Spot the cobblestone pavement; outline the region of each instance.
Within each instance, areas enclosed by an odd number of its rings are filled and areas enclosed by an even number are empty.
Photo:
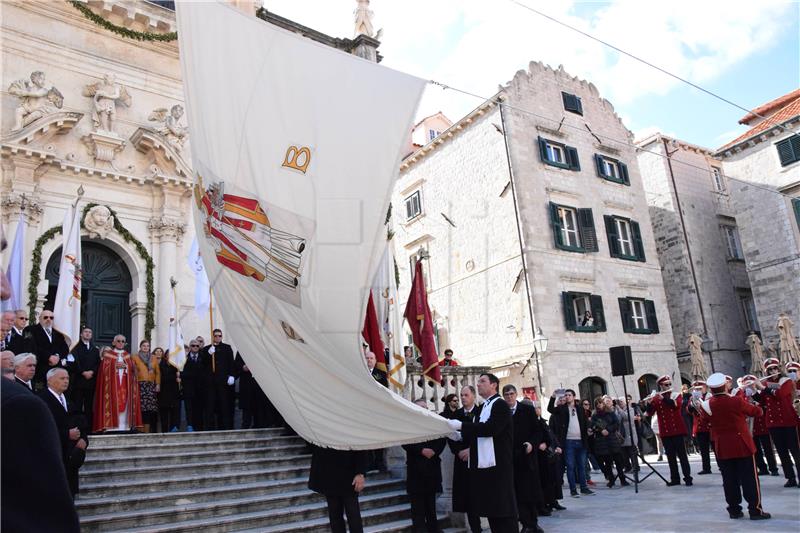
[[[761,476],[762,501],[763,509],[773,515],[771,520],[749,521],[746,504],[743,500],[744,519],[729,520],[723,493],[722,479],[712,458],[712,474],[700,476],[694,474],[694,485],[689,487],[684,486],[666,487],[663,481],[654,475],[639,485],[639,493],[635,495],[633,486],[621,488],[618,484],[612,489],[606,488],[602,474],[591,474],[597,485],[593,488],[597,495],[578,498],[570,498],[568,487],[564,487],[565,497],[562,503],[567,509],[539,519],[540,526],[548,533],[564,531],[580,532],[585,531],[601,533],[666,532],[800,532],[800,488],[783,488],[785,477]],[[666,462],[655,463],[655,455],[646,458],[668,480],[668,466]],[[699,456],[691,455],[690,462],[694,473],[701,470]]]

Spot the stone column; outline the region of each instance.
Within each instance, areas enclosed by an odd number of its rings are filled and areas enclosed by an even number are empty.
[[[171,300],[170,295],[171,291],[170,278],[177,278],[177,267],[179,259],[178,249],[187,225],[180,220],[164,216],[151,219],[149,227],[154,239],[154,244],[158,243],[158,259],[154,274],[154,282],[156,293],[156,322],[151,341],[152,346],[164,346],[168,339],[168,321]]]

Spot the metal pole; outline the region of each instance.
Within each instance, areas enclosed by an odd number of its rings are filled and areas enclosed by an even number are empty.
[[[633,424],[631,417],[631,408],[630,403],[628,400],[628,396],[625,375],[620,377],[622,377],[624,395],[629,425],[628,429],[629,429],[632,446],[634,447],[635,457],[638,457],[638,442],[634,441],[635,426]],[[634,479],[635,493],[638,494],[639,474],[638,476],[639,469],[634,467]],[[612,381],[613,383],[613,376]]]

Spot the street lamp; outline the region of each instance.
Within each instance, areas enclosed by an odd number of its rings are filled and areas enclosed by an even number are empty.
[[[533,339],[534,355],[536,359],[536,364],[537,378],[539,386],[539,392],[543,395],[542,387],[542,383],[540,365],[539,359],[540,355],[546,352],[548,345],[548,338],[543,335],[541,329],[537,327],[534,338]]]
[[[701,345],[701,349],[709,354],[710,361],[712,373],[715,373],[715,367],[714,363],[712,350],[714,341],[712,337],[707,334],[709,333],[703,333]]]

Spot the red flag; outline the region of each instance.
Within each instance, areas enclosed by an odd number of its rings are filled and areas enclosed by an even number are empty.
[[[378,320],[371,289],[370,291],[364,325],[362,332],[362,336],[369,346],[370,350],[376,355],[376,368],[387,373],[384,344],[380,333],[381,331]]]
[[[412,333],[413,342],[422,355],[423,375],[436,382],[441,382],[441,375],[435,343],[432,316],[428,304],[421,262],[417,261],[411,290],[404,315],[408,323]]]

